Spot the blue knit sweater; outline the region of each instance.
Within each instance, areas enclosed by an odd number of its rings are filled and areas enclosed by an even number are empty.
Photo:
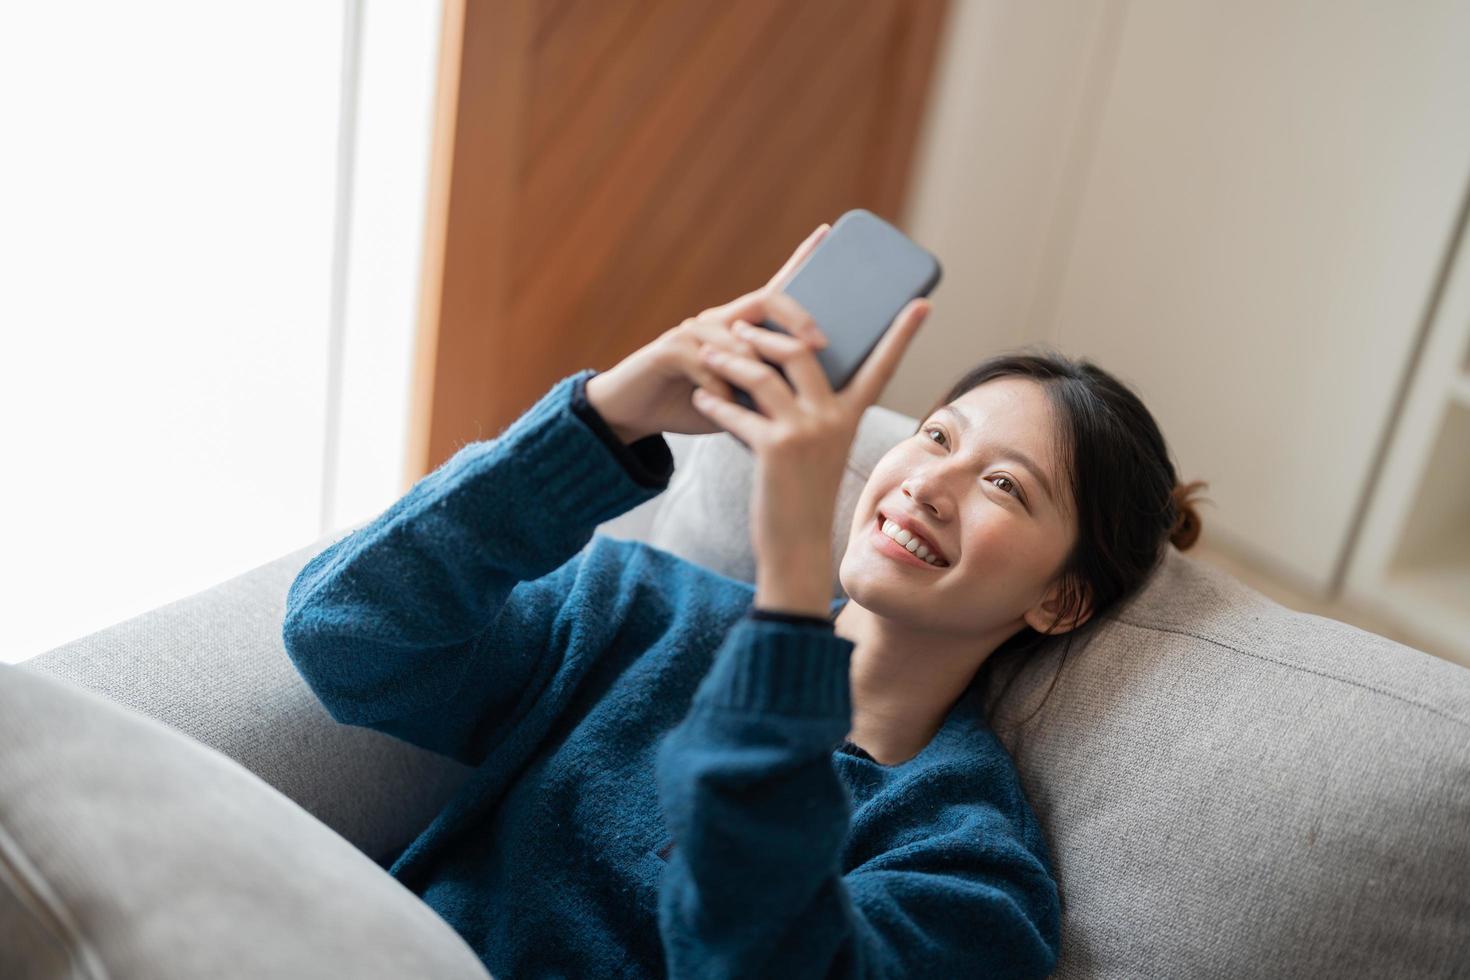
[[[376,730],[476,767],[466,784],[388,870],[466,938],[495,977],[1041,977],[1053,970],[1060,949],[1060,904],[1047,845],[1008,755],[988,725],[974,685],[954,704],[938,734],[913,760],[885,767],[845,740],[853,722],[848,670],[854,643],[836,634],[830,619],[754,611],[754,587],[643,543],[594,534],[596,526],[659,494],[673,473],[673,456],[661,434],[625,446],[584,399],[588,368],[561,380],[497,437],[467,444],[377,517],[315,554],[289,588],[282,638],[291,660],[335,721]]]

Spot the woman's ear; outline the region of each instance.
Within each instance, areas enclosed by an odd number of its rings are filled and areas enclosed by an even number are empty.
[[[1079,627],[1088,621],[1092,612],[1090,592],[1085,586],[1075,590],[1069,587],[1070,578],[1064,577],[1053,584],[1043,599],[1025,613],[1024,618],[1028,626],[1040,634],[1057,635]],[[1069,607],[1068,602],[1077,591],[1082,596],[1075,606]]]

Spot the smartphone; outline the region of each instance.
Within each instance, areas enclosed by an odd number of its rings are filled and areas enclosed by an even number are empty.
[[[939,260],[898,229],[870,211],[859,208],[844,212],[781,289],[810,313],[828,340],[827,347],[814,352],[835,392],[845,387],[905,306],[915,298],[928,296],[942,276]],[[732,384],[734,400],[749,410],[760,411],[748,393]],[[791,332],[768,319],[758,326],[784,333]],[[781,366],[772,364],[785,379]]]

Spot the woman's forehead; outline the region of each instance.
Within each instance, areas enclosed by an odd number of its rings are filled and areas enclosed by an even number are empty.
[[[981,430],[988,441],[1005,442],[1046,464],[1050,464],[1054,437],[1054,412],[1050,401],[1039,383],[1020,378],[1002,378],[991,380],[968,391],[939,409],[956,420],[962,430]]]

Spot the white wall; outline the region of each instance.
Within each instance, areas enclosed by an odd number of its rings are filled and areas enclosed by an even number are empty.
[[[1095,2],[1078,5],[1027,4],[1021,0],[963,0],[957,3],[907,226],[947,263],[934,313],[883,399],[890,407],[916,413],[967,365],[1012,344],[1038,340],[1091,359],[1135,386],[1160,422],[1185,478],[1211,483],[1203,518],[1211,542],[1248,554],[1313,592],[1326,592],[1336,575],[1470,175],[1470,5],[1449,0],[1411,4],[1274,2]]]

